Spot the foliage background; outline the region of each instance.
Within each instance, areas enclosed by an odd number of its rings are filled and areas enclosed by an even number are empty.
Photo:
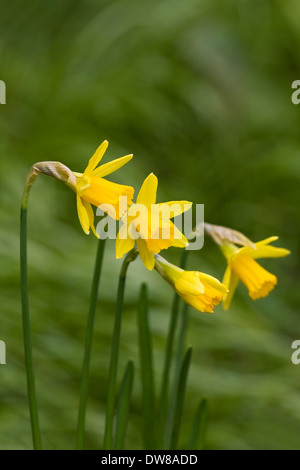
[[[75,171],[81,171],[94,150],[106,138],[111,142],[105,161],[133,152],[134,160],[113,177],[114,181],[133,185],[138,189],[151,170],[159,177],[159,200],[185,199],[205,204],[205,220],[239,229],[256,241],[271,235],[280,235],[280,245],[292,249],[293,255],[283,260],[267,260],[262,264],[279,277],[279,284],[268,298],[253,303],[241,285],[228,313],[218,307],[214,316],[190,311],[187,343],[195,346],[184,412],[184,425],[180,438],[183,449],[200,396],[209,396],[209,424],[206,449],[299,449],[300,399],[299,368],[291,363],[291,342],[300,338],[299,305],[299,127],[300,109],[291,102],[291,83],[299,78],[300,6],[296,0],[226,0],[151,0],[81,0],[8,1],[0,0],[0,78],[7,84],[7,104],[0,107],[0,337],[7,344],[7,366],[0,366],[0,449],[31,449],[24,367],[19,290],[19,209],[25,177],[33,162],[44,160],[60,160]],[[87,308],[97,240],[83,235],[77,218],[74,195],[57,181],[41,176],[32,190],[29,211],[29,261],[31,312],[37,384],[44,446],[49,449],[70,449],[74,448],[80,375]],[[109,354],[119,262],[114,259],[114,243],[110,242],[106,253],[94,342],[89,405],[87,419],[87,448],[99,448],[103,432]],[[129,272],[122,335],[120,373],[131,356],[138,366],[136,304],[141,281],[148,281],[151,294],[151,326],[154,338],[156,386],[159,390],[172,292],[155,273],[148,273],[138,260]],[[190,255],[189,266],[223,278],[224,262],[216,247],[206,239],[204,250]],[[129,450],[141,448],[140,431],[141,390],[136,379],[126,446]],[[169,259],[178,262],[179,252],[168,252]]]

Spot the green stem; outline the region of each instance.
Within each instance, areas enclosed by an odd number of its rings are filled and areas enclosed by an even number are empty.
[[[89,312],[87,321],[84,354],[81,377],[80,397],[78,414],[77,435],[76,449],[81,451],[84,447],[84,442],[85,420],[87,404],[89,381],[90,366],[92,349],[92,344],[96,311],[101,274],[105,247],[105,240],[99,240],[92,284],[90,302]]]
[[[112,345],[110,363],[108,383],[108,390],[107,407],[104,440],[103,446],[104,450],[112,450],[113,444],[113,424],[115,407],[116,389],[116,383],[118,363],[120,338],[122,317],[126,279],[126,275],[129,264],[137,257],[138,253],[136,250],[131,250],[128,254],[123,262],[119,278],[118,290],[116,304],[114,327],[112,341]]]
[[[20,256],[21,278],[21,289],[22,311],[23,331],[24,347],[27,381],[27,385],[29,405],[31,425],[34,449],[38,451],[42,449],[38,415],[38,411],[35,386],[35,380],[33,364],[32,351],[31,331],[30,324],[28,289],[28,279],[27,256],[27,196],[25,201],[23,200],[21,211],[20,242]]]
[[[161,448],[164,440],[165,426],[167,411],[169,384],[170,371],[172,359],[173,347],[174,341],[178,320],[178,316],[180,301],[181,300],[177,293],[175,293],[172,307],[167,341],[167,345],[164,366],[163,372],[163,376],[161,388],[159,408],[158,423],[159,437],[158,448]],[[185,269],[187,258],[188,251],[183,249],[181,257],[180,266],[183,269]]]
[[[62,181],[74,191],[76,192],[76,179],[71,170],[59,162],[39,162],[32,166],[28,174],[24,190],[21,208],[20,233],[20,260],[21,282],[21,293],[22,313],[24,348],[28,395],[31,425],[34,449],[39,450],[42,448],[41,441],[35,385],[35,379],[33,366],[31,333],[29,307],[28,284],[27,251],[27,212],[28,200],[31,188],[38,175],[42,173],[56,178]]]

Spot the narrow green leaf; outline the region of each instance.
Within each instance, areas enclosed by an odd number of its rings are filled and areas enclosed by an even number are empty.
[[[207,425],[207,418],[208,414],[207,405],[207,399],[203,398],[200,403],[197,409],[190,438],[188,448],[188,450],[204,450],[205,437]]]
[[[183,407],[187,381],[188,373],[190,365],[192,352],[192,347],[189,347],[187,350],[183,360],[180,372],[177,390],[176,399],[175,411],[172,430],[171,441],[169,446],[171,450],[176,450],[177,448],[178,441],[181,423]]]
[[[176,292],[174,296],[170,318],[169,329],[168,334],[166,351],[163,372],[158,413],[158,424],[157,441],[156,446],[158,449],[162,449],[165,436],[166,419],[167,415],[168,405],[170,379],[170,375],[172,362],[174,342],[177,326],[180,302],[181,300]],[[181,269],[185,269],[187,262],[188,254],[188,250],[182,250],[180,265]]]
[[[177,347],[175,359],[175,385],[177,382],[179,377],[182,360],[184,353],[186,336],[189,317],[188,315],[189,305],[185,303],[182,306],[182,310],[180,318],[180,322],[178,332],[177,343]]]
[[[119,397],[118,401],[116,421],[115,439],[114,450],[123,450],[128,420],[130,404],[133,383],[134,377],[134,364],[132,360],[130,360],[127,365],[123,378],[121,385]]]
[[[136,259],[138,252],[133,249],[126,256],[123,262],[120,273],[116,303],[116,307],[112,340],[111,353],[109,371],[108,383],[107,406],[105,426],[103,448],[105,450],[111,450],[113,445],[113,425],[115,409],[116,391],[116,385],[118,365],[121,330],[123,306],[125,293],[126,275],[129,264]]]
[[[25,197],[25,202],[23,201],[21,212],[20,237],[20,258],[21,280],[21,290],[22,312],[23,334],[25,360],[27,383],[28,396],[33,445],[35,450],[41,450],[42,448],[39,420],[37,400],[35,382],[35,376],[33,362],[31,330],[29,306],[28,281],[27,252],[27,200]]]
[[[141,287],[138,310],[137,320],[139,336],[139,344],[140,362],[142,385],[142,410],[143,434],[145,449],[153,449],[155,405],[153,369],[152,348],[151,332],[150,334],[148,308],[148,294],[147,285],[143,284]]]
[[[105,244],[105,240],[99,240],[92,284],[88,318],[87,320],[86,333],[83,362],[81,376],[81,382],[78,415],[77,431],[76,450],[83,450],[84,446],[85,418],[88,398],[89,382],[90,366],[92,351],[92,343],[94,331],[94,326],[100,280],[101,276]]]
[[[185,347],[185,340],[188,321],[188,304],[184,303],[182,306],[182,311],[180,317],[177,340],[176,348],[174,377],[173,386],[171,392],[170,405],[166,423],[164,439],[164,447],[168,447],[171,437],[172,429],[176,408],[177,392],[180,373]]]

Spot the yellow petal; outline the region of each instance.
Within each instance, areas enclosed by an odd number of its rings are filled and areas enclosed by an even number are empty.
[[[192,203],[188,201],[171,201],[167,202],[158,204],[159,208],[163,214],[163,218],[165,218],[164,215],[164,207],[165,205],[166,218],[173,218],[187,211],[192,207]]]
[[[222,283],[226,286],[229,291],[229,287],[231,276],[231,269],[230,265],[228,265],[225,271]]]
[[[284,257],[290,254],[290,250],[285,249],[283,248],[275,247],[268,245],[263,245],[256,248],[258,249],[253,251],[255,252],[252,254],[252,258],[256,259],[265,258],[275,258]]]
[[[209,313],[213,313],[214,309],[214,306],[218,305],[222,301],[223,295],[221,294],[212,287],[208,285],[205,285],[205,293],[200,295],[193,295],[185,294],[181,295],[184,301],[193,307],[197,310],[201,312]]]
[[[158,181],[157,177],[152,173],[145,179],[137,197],[137,204],[143,204],[147,206],[152,205],[150,204],[155,204],[156,200],[156,195],[157,191]]]
[[[137,243],[140,255],[143,262],[146,268],[151,271],[154,267],[155,265],[155,261],[154,252],[148,250],[145,240],[141,239],[137,239]]]
[[[179,294],[189,294],[197,296],[198,295],[204,294],[205,290],[204,286],[201,282],[199,278],[199,274],[198,272],[190,271],[184,271],[181,275],[177,281],[175,281],[175,286],[176,292],[177,290]]]
[[[256,246],[260,245],[264,245],[272,243],[274,241],[278,240],[279,237],[277,236],[272,236],[270,237],[269,237],[263,240],[256,243],[255,244]]]
[[[89,161],[88,167],[86,168],[85,172],[92,172],[97,166],[101,160],[109,144],[107,140],[105,140],[98,148],[94,154]]]
[[[89,215],[87,207],[87,203],[81,199],[79,195],[77,195],[77,208],[79,220],[83,229],[83,231],[87,234],[91,233],[90,232],[90,222]]]
[[[290,250],[283,248],[275,247],[268,244],[278,239],[278,237],[274,236],[261,241],[256,243],[256,249],[249,247],[244,247],[239,250],[239,254],[246,254],[254,259],[269,258],[275,258],[284,257],[290,254]]]
[[[183,248],[187,247],[189,243],[185,236],[184,236],[170,220],[166,221],[159,221],[160,226],[151,225],[151,236],[147,239],[144,237],[149,250],[155,252],[153,253],[158,253],[162,250],[167,249],[171,246]]]
[[[99,177],[104,177],[114,172],[123,166],[132,159],[133,155],[128,155],[117,159],[116,159],[101,166],[93,171],[93,175]]]
[[[181,239],[175,239],[177,240],[174,239],[171,246],[179,248],[184,248],[188,246],[189,244],[186,238],[183,236],[184,237],[180,240]]]
[[[168,249],[171,245],[172,247],[172,243],[170,239],[144,239],[145,242],[147,246],[148,251],[155,253],[160,253],[161,249],[162,250]]]
[[[189,244],[188,240],[187,239],[180,231],[176,226],[176,225],[171,222],[172,226],[171,225],[171,230],[173,230],[173,234],[174,238],[172,242],[172,246],[175,247],[184,248],[188,246]]]
[[[124,225],[122,225],[117,236],[115,250],[115,254],[117,259],[120,259],[133,248],[135,244],[135,240],[131,239],[128,235],[127,227],[125,223]]]
[[[227,286],[223,283],[222,283],[216,278],[208,274],[200,272],[199,274],[200,278],[200,280],[212,287],[218,291],[222,294],[223,294],[228,290]]]
[[[97,232],[96,231],[94,223],[94,212],[90,204],[84,200],[82,199],[81,198],[82,203],[84,206],[87,212],[89,220],[89,224],[92,230],[92,231],[97,238],[100,239],[100,238]]]
[[[223,302],[223,309],[228,310],[231,304],[232,299],[238,284],[239,279],[235,273],[233,273],[230,266],[228,266],[225,272],[223,280],[223,284],[226,286],[229,291],[229,292],[224,295]]]

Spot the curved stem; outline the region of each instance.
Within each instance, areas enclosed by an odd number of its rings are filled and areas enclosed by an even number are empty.
[[[119,350],[121,327],[125,288],[127,270],[130,263],[138,256],[138,252],[134,249],[128,253],[128,254],[123,262],[119,278],[118,291],[117,296],[112,344],[110,363],[108,383],[108,388],[107,407],[105,428],[103,448],[106,450],[112,450],[113,444],[113,426],[116,392],[116,384]]]
[[[29,402],[30,416],[34,450],[40,450],[42,449],[40,430],[39,426],[38,411],[36,395],[34,371],[33,367],[31,333],[29,309],[28,286],[27,252],[27,199],[22,205],[21,212],[20,251],[21,283],[22,316],[25,360],[27,380],[28,398]]]
[[[60,180],[74,191],[76,191],[76,179],[70,169],[59,162],[40,162],[33,165],[30,170],[27,177],[21,207],[20,236],[20,259],[21,281],[21,293],[22,313],[23,329],[24,347],[28,394],[31,424],[34,449],[39,450],[42,448],[39,424],[37,403],[35,387],[35,381],[33,365],[30,320],[29,309],[28,286],[27,249],[27,209],[30,190],[38,175],[42,173]]]
[[[91,359],[92,345],[95,318],[101,274],[104,254],[105,240],[99,240],[97,252],[91,292],[89,313],[87,321],[84,356],[82,368],[81,381],[80,397],[78,415],[77,433],[76,450],[82,450],[84,446],[85,417],[87,404],[89,381],[90,363]]]

